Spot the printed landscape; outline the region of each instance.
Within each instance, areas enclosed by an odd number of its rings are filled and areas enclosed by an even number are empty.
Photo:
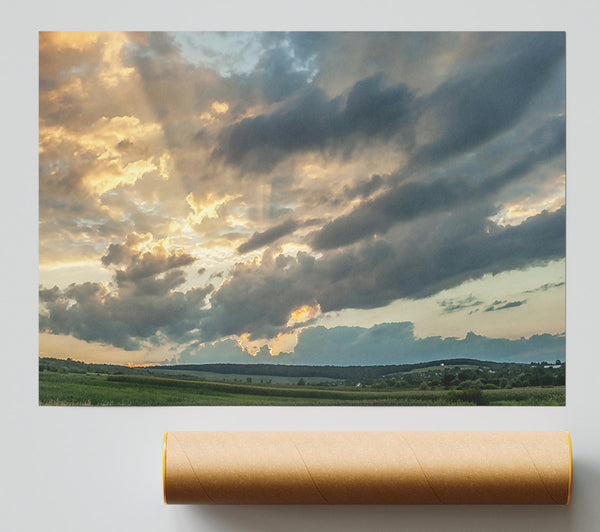
[[[39,401],[48,405],[565,405],[565,34],[560,32],[458,33],[265,32],[213,33],[41,32],[39,38]]]

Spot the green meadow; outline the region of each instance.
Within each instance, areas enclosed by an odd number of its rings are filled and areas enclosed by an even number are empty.
[[[359,379],[360,368],[339,368],[339,377],[347,373],[355,377],[349,379],[321,376],[317,373],[336,374],[335,368],[301,367],[271,367],[256,365],[247,368],[248,374],[241,373],[242,368],[224,365],[220,374],[213,364],[207,372],[200,366],[196,369],[134,368],[106,365],[90,365],[79,362],[54,359],[40,359],[39,388],[39,402],[43,405],[72,406],[170,406],[182,405],[215,406],[240,405],[365,406],[424,406],[479,405],[483,406],[532,405],[565,405],[564,368],[471,361],[467,364],[430,365],[385,367],[365,367],[365,379]],[[387,370],[393,370],[386,374],[376,375]],[[297,376],[302,371],[306,372],[305,376]],[[277,376],[274,372],[285,373]],[[491,363],[495,369],[489,369]]]

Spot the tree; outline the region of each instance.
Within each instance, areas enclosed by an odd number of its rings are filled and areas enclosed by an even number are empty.
[[[442,380],[444,386],[450,386],[452,382],[455,378],[455,375],[451,373],[447,373],[443,375]]]

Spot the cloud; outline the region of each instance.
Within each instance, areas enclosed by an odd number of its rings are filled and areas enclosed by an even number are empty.
[[[512,43],[519,50],[504,50],[506,60],[481,68],[445,82],[429,95],[423,97],[419,102],[424,114],[429,112],[433,123],[430,133],[434,138],[418,149],[412,158],[410,168],[425,165],[430,166],[479,146],[513,125],[529,107],[537,94],[549,80],[555,68],[565,57],[565,33],[520,34]]]
[[[494,301],[491,305],[484,309],[484,312],[490,312],[513,308],[521,306],[527,302],[526,298],[525,300],[510,301],[502,300],[498,300]]]
[[[197,340],[192,342],[181,351],[176,361],[179,364],[225,363],[249,363],[253,361],[253,357],[247,352],[241,348],[238,342],[230,339],[226,339],[212,344],[203,344]]]
[[[267,103],[281,102],[292,94],[307,85],[310,72],[305,64],[297,60],[293,52],[293,48],[279,46],[265,52],[258,64],[256,73],[251,77],[249,81],[254,80],[251,78],[259,78],[255,81],[260,82],[264,97]]]
[[[236,265],[230,275],[210,298],[210,310],[204,314],[200,327],[202,341],[211,341],[228,336],[249,333],[252,339],[258,337],[271,337],[286,329],[286,325],[293,310],[306,304],[312,306],[315,288],[315,280],[307,278],[306,269],[312,260],[307,254],[299,253],[296,259],[281,255],[267,264],[268,256],[264,255],[262,262],[254,261]]]
[[[365,241],[356,247],[328,253],[319,258],[300,252],[294,257],[279,255],[275,260],[265,253],[261,262],[238,264],[224,283],[211,297],[210,308],[200,326],[204,341],[211,341],[227,335],[249,333],[254,337],[269,337],[284,330],[291,312],[301,306],[319,304],[323,312],[352,308],[377,308],[399,298],[420,299],[488,273],[494,274],[562,258],[565,252],[565,207],[553,213],[544,212],[528,219],[518,226],[502,227],[485,220],[485,211],[468,211],[441,216],[425,225],[421,224],[401,233],[393,243],[381,240]]]
[[[359,197],[362,198],[368,198],[380,189],[385,183],[385,179],[381,176],[375,173],[371,178],[359,182],[351,187],[346,185],[344,188],[344,195],[351,200]]]
[[[347,307],[368,308],[402,297],[421,298],[485,274],[520,268],[543,261],[564,257],[565,247],[565,214],[563,208],[553,213],[545,212],[527,220],[519,226],[504,228],[486,223],[473,212],[441,217],[429,224],[420,224],[407,229],[415,234],[400,236],[395,246],[380,240],[366,242],[357,249],[334,255],[336,269],[345,274],[339,277],[336,270],[336,282],[322,292],[319,302],[324,311]],[[344,265],[347,260],[352,266]]]
[[[251,118],[247,118],[225,130],[221,136],[220,147],[213,153],[224,158],[231,164],[258,171],[270,171],[285,157],[294,153],[315,150],[321,151],[331,148],[350,150],[356,137],[367,143],[376,138],[387,138],[400,132],[404,121],[408,120],[410,105],[414,98],[412,92],[403,84],[390,87],[384,86],[383,75],[379,74],[359,81],[353,86],[345,100],[340,96],[328,100],[324,91],[316,87],[308,88],[270,114],[264,114]]]
[[[411,322],[380,323],[369,328],[343,326],[328,328],[321,326],[304,328],[299,334],[297,343],[293,352],[270,356],[265,345],[258,356],[253,356],[241,348],[238,342],[229,339],[207,344],[195,341],[183,350],[176,361],[181,364],[224,363],[258,363],[312,365],[375,365],[406,364],[455,358],[469,358],[487,361],[527,363],[537,361],[565,359],[565,334],[542,334],[516,340],[505,338],[490,338],[470,332],[463,338],[446,338],[436,337],[418,338],[414,336],[414,326]]]
[[[409,322],[379,324],[370,328],[354,327],[337,327],[329,329],[321,326],[308,328],[300,333],[294,352],[286,355],[285,364],[340,365],[366,365],[407,364],[419,362],[455,358],[470,358],[500,362],[524,362],[565,359],[565,336],[560,334],[554,335],[546,334],[534,335],[527,339],[513,340],[502,338],[489,338],[469,332],[463,339],[434,337],[422,338],[415,338],[413,324]]]
[[[440,307],[442,307],[442,312],[446,314],[451,313],[457,312],[463,310],[479,306],[483,304],[483,302],[479,300],[472,295],[465,298],[452,299],[448,299],[442,300],[437,302]]]
[[[560,61],[564,59],[564,34],[550,33],[522,34],[500,47],[501,51],[489,63],[479,64],[444,82],[430,93],[419,96],[405,84],[384,87],[382,73],[377,73],[360,80],[351,87],[346,97],[341,95],[329,100],[322,89],[308,87],[296,97],[271,113],[245,119],[229,127],[221,136],[222,147],[215,152],[232,164],[267,173],[284,158],[295,153],[310,151],[325,151],[345,143],[343,153],[352,150],[357,134],[365,142],[380,139],[388,140],[402,134],[405,146],[414,143],[415,128],[419,128],[425,141],[418,146],[411,157],[406,172],[424,165],[434,165],[483,144],[514,125],[530,106],[533,100],[550,79]]]
[[[118,290],[111,290],[106,284],[97,282],[73,283],[62,291],[56,286],[50,289],[40,287],[40,331],[56,334],[69,334],[79,339],[109,344],[129,350],[141,349],[143,341],[158,343],[167,338],[173,341],[183,341],[188,333],[198,326],[206,298],[214,289],[212,285],[192,288],[184,292],[176,291],[186,280],[185,273],[179,268],[193,263],[195,258],[179,249],[168,250],[161,244],[153,245],[151,235],[130,234],[124,244],[111,244],[101,262],[106,266],[125,265],[120,269],[114,269],[114,278]],[[141,245],[150,247],[149,251],[141,250]]]
[[[50,303],[54,302],[59,298],[61,293],[57,285],[50,289],[46,289],[40,286],[39,293],[39,301],[46,303]]]
[[[82,340],[108,344],[128,350],[139,350],[145,341],[161,345],[161,338],[181,341],[185,339],[185,335],[198,321],[203,299],[211,291],[211,287],[191,289],[185,293],[172,291],[168,293],[138,293],[116,294],[110,291],[107,286],[101,283],[86,282],[69,286],[56,301],[44,305],[40,312],[40,331],[55,334],[68,334]]]
[[[565,285],[565,281],[560,281],[562,282],[550,283],[546,283],[534,289],[528,290],[523,293],[534,293],[542,291],[547,291],[553,288],[555,288],[560,287]]]
[[[202,109],[209,110],[214,101],[226,101],[237,100],[241,91],[236,84],[225,83],[220,75],[209,68],[195,67],[189,64],[181,54],[177,46],[169,46],[168,53],[161,53],[157,48],[155,40],[133,42],[124,56],[124,61],[133,67],[140,78],[146,103],[150,106],[154,114],[160,119],[188,119],[191,110],[197,112]],[[163,35],[163,40],[173,40],[171,36]]]
[[[137,292],[158,295],[166,293],[185,282],[185,275],[182,270],[175,269],[187,266],[195,262],[196,258],[181,249],[168,251],[162,243],[153,244],[151,233],[144,235],[133,233],[127,236],[124,244],[110,244],[106,253],[101,259],[102,265],[107,266],[125,265],[125,267],[115,271],[115,279],[119,287],[123,287],[130,283],[134,285]],[[140,246],[148,246],[149,250],[140,249]],[[159,274],[165,274],[159,278]]]
[[[255,250],[272,243],[280,238],[293,232],[298,227],[298,223],[294,220],[290,219],[266,230],[262,232],[256,232],[246,241],[237,248],[238,253],[245,253]]]
[[[45,33],[40,36],[40,265],[85,264],[85,283],[63,284],[73,270],[42,268],[40,325],[45,330],[134,349],[146,344],[185,343],[193,350],[231,335],[248,334],[254,343],[290,330],[290,315],[305,305],[325,312],[353,308],[377,308],[399,298],[419,299],[486,274],[527,267],[564,257],[564,209],[560,206],[565,142],[564,97],[564,33],[351,33],[175,34],[169,33]],[[439,307],[447,313],[476,302],[459,298]],[[261,258],[236,264],[242,254],[268,247]],[[219,282],[192,288],[197,273]],[[270,246],[289,235],[295,246]],[[198,44],[194,50],[184,44],[187,38]]]
[[[527,148],[516,160],[501,170],[484,177],[478,173],[470,178],[446,177],[427,182],[396,182],[394,188],[360,204],[348,214],[341,216],[326,224],[314,235],[312,242],[314,249],[329,249],[351,244],[361,239],[377,234],[385,234],[393,225],[438,211],[448,210],[483,199],[516,180],[526,175],[539,164],[563,152],[565,148],[565,123],[563,117],[559,117],[535,130],[525,144]]]
[[[182,250],[178,250],[173,253],[169,253],[163,246],[155,246],[152,251],[142,252],[135,254],[126,268],[118,271],[116,278],[118,282],[127,281],[134,281],[156,275],[162,272],[167,272],[175,268],[189,265],[195,261],[195,258]]]

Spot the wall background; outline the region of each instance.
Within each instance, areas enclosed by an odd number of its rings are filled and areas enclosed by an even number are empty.
[[[0,325],[2,339],[0,385],[1,439],[0,528],[4,530],[87,531],[121,530],[158,531],[275,531],[334,530],[507,531],[597,531],[600,518],[600,417],[597,412],[600,368],[598,341],[598,258],[598,128],[600,122],[597,23],[600,10],[581,0],[571,2],[530,0],[494,2],[424,0],[416,4],[372,0],[367,5],[345,1],[288,3],[274,1],[167,2],[150,1],[89,3],[61,0],[41,5],[29,0],[4,6],[0,36],[1,76],[0,180],[1,306]],[[37,34],[39,30],[97,30],[136,29],[185,30],[196,29],[433,30],[567,30],[567,352],[567,407],[400,407],[396,408],[272,407],[39,408],[37,404]],[[569,507],[513,506],[447,507],[239,506],[207,507],[163,506],[161,480],[162,431],[167,430],[571,430],[574,452],[573,502]]]

